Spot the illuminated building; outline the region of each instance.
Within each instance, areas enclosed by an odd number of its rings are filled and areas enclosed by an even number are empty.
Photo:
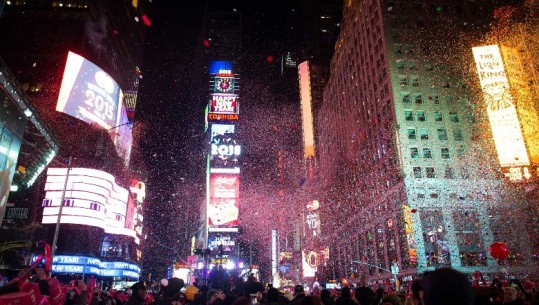
[[[133,218],[138,216],[142,221],[141,203],[137,203],[134,193],[127,190],[132,184],[131,177],[143,178],[144,174],[130,168],[131,135],[139,81],[142,76],[140,69],[145,29],[152,22],[145,13],[150,1],[90,1],[80,0],[64,2],[46,1],[9,1],[5,3],[0,21],[0,54],[21,84],[21,89],[57,137],[60,149],[53,163],[55,167],[67,167],[68,157],[72,157],[71,168],[87,168],[104,172],[116,178],[115,183],[125,189],[129,200],[125,207],[125,225],[133,231],[138,224]],[[127,236],[84,221],[70,222],[68,216],[59,231],[57,254],[70,256],[75,254],[107,261],[127,262],[141,264],[141,243],[136,242],[143,234]],[[46,171],[35,164],[41,153],[32,141],[24,141],[20,151],[25,157],[18,160],[20,168],[28,168],[28,174],[15,174],[15,181],[24,187],[20,192],[11,194],[10,201],[16,208],[29,208],[28,217],[20,224],[25,227],[44,222],[43,227],[27,234],[31,238],[52,241],[55,227],[52,220],[43,221],[42,212],[48,209],[36,203],[46,204],[44,193],[47,175],[33,175],[36,168]],[[89,237],[88,242],[82,243],[74,237],[78,234]],[[23,137],[31,139],[37,138],[30,128]],[[65,97],[69,95],[83,97],[76,101]],[[109,248],[123,251],[102,251]],[[12,229],[7,234],[14,234]],[[72,111],[78,108],[81,112]]]
[[[500,267],[490,255],[488,248],[494,241],[504,241],[512,251],[504,266],[514,274],[537,266],[533,259],[533,245],[529,243],[531,230],[537,223],[527,211],[529,207],[522,190],[502,178],[487,118],[475,73],[472,49],[483,33],[480,29],[488,23],[492,5],[485,1],[463,2],[441,1],[435,4],[429,1],[370,1],[345,1],[341,32],[331,64],[331,76],[324,92],[324,100],[315,119],[317,134],[317,158],[322,192],[320,209],[324,242],[330,247],[331,275],[340,278],[355,274],[366,284],[382,283],[393,278],[391,270],[398,266],[398,276],[401,282],[408,282],[418,273],[444,266],[450,266],[470,274],[477,270],[487,273],[500,271]]]

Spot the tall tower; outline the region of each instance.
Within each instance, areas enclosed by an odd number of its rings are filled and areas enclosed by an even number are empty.
[[[345,1],[341,31],[331,63],[331,76],[324,92],[324,101],[316,118],[320,176],[325,178],[321,210],[324,215],[322,225],[325,241],[329,246],[333,273],[340,277],[360,275],[366,284],[383,283],[397,276],[404,282],[412,280],[414,274],[444,266],[450,266],[464,272],[499,272],[500,266],[489,254],[489,245],[499,241],[507,243],[512,252],[503,267],[518,273],[531,264],[528,227],[534,223],[526,212],[528,205],[519,189],[503,180],[498,173],[491,134],[484,132],[488,126],[474,82],[472,48],[479,39],[493,9],[492,3],[483,1],[466,2],[442,1],[435,3],[424,1],[417,2],[368,0],[364,1]],[[504,230],[505,225],[515,230]],[[351,241],[341,237],[352,236]]]

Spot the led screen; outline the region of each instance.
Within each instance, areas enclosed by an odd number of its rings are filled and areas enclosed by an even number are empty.
[[[129,191],[116,184],[114,176],[102,171],[84,168],[71,168],[65,190],[64,205],[62,209],[61,223],[88,225],[102,228],[107,233],[124,235],[134,237],[138,244],[138,239],[133,228],[126,228],[126,219]],[[67,168],[49,168],[47,172],[47,178],[45,186],[46,193],[43,202],[43,224],[53,224],[57,222],[58,214],[67,172]]]
[[[118,120],[120,88],[113,78],[96,65],[84,58],[70,51],[68,55],[63,77],[56,110],[67,114],[88,123],[96,123],[106,129],[110,129],[116,126]]]
[[[211,61],[209,65],[209,74],[231,74],[231,72],[233,68],[233,63],[229,61]]]
[[[132,135],[132,125],[128,117],[127,110],[124,103],[120,103],[120,109],[118,117],[117,127],[110,133],[113,141],[115,145],[116,150],[118,154],[123,160],[126,167],[128,167],[130,159],[133,138]]]
[[[405,230],[407,246],[410,263],[414,266],[417,264],[417,246],[414,237],[414,224],[412,216],[411,209],[408,205],[403,205],[404,226]]]
[[[119,261],[102,261],[98,258],[82,256],[55,255],[53,259],[52,268],[54,273],[71,273],[91,275],[111,277],[120,277],[139,278],[141,269],[138,265],[131,263]],[[32,261],[36,260],[38,256],[33,256]]]
[[[312,251],[302,251],[302,261],[303,277],[313,277],[316,275],[318,262],[318,256],[316,252]]]
[[[487,110],[496,149],[501,167],[522,166],[530,165],[516,109],[506,75],[503,62],[498,45],[492,45],[473,48],[473,53]]]
[[[219,254],[219,251],[222,250],[223,254],[233,254],[237,253],[237,233],[229,233],[219,232],[221,233],[213,232],[208,233],[208,247],[211,251],[215,251],[216,254]],[[220,250],[219,246],[222,246]]]
[[[238,143],[235,136],[235,126],[228,124],[211,124],[211,138],[210,165],[212,169],[218,168],[222,169],[226,168],[230,169],[239,168],[239,157],[241,154],[241,147]]]
[[[215,93],[211,95],[210,106],[210,112],[218,114],[239,114],[239,105],[238,100],[239,98],[237,94],[221,93]]]
[[[209,225],[213,227],[220,226],[234,226],[238,225],[239,205],[238,201],[239,195],[239,175],[225,174],[210,174],[210,198],[208,206],[208,219]]]

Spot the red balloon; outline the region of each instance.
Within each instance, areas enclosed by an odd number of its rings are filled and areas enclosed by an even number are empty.
[[[500,260],[504,260],[510,253],[508,246],[504,243],[500,242],[495,242],[490,245],[489,250],[490,253],[493,258]]]

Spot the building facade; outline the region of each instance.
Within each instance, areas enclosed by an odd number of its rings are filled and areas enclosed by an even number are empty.
[[[535,220],[527,213],[529,206],[519,186],[506,182],[497,169],[493,143],[473,72],[469,67],[473,65],[472,47],[479,41],[494,7],[484,1],[439,3],[367,0],[363,1],[345,1],[341,32],[331,64],[331,76],[324,92],[324,101],[316,118],[320,176],[323,181],[324,195],[321,214],[325,241],[330,247],[328,271],[335,277],[358,277],[367,284],[392,278],[394,272],[405,282],[412,279],[411,275],[443,266],[450,266],[467,273],[477,270],[495,273],[500,271],[500,265],[490,255],[488,249],[493,242],[502,241],[509,245],[512,254],[504,263],[517,274],[534,265],[528,227]]]

